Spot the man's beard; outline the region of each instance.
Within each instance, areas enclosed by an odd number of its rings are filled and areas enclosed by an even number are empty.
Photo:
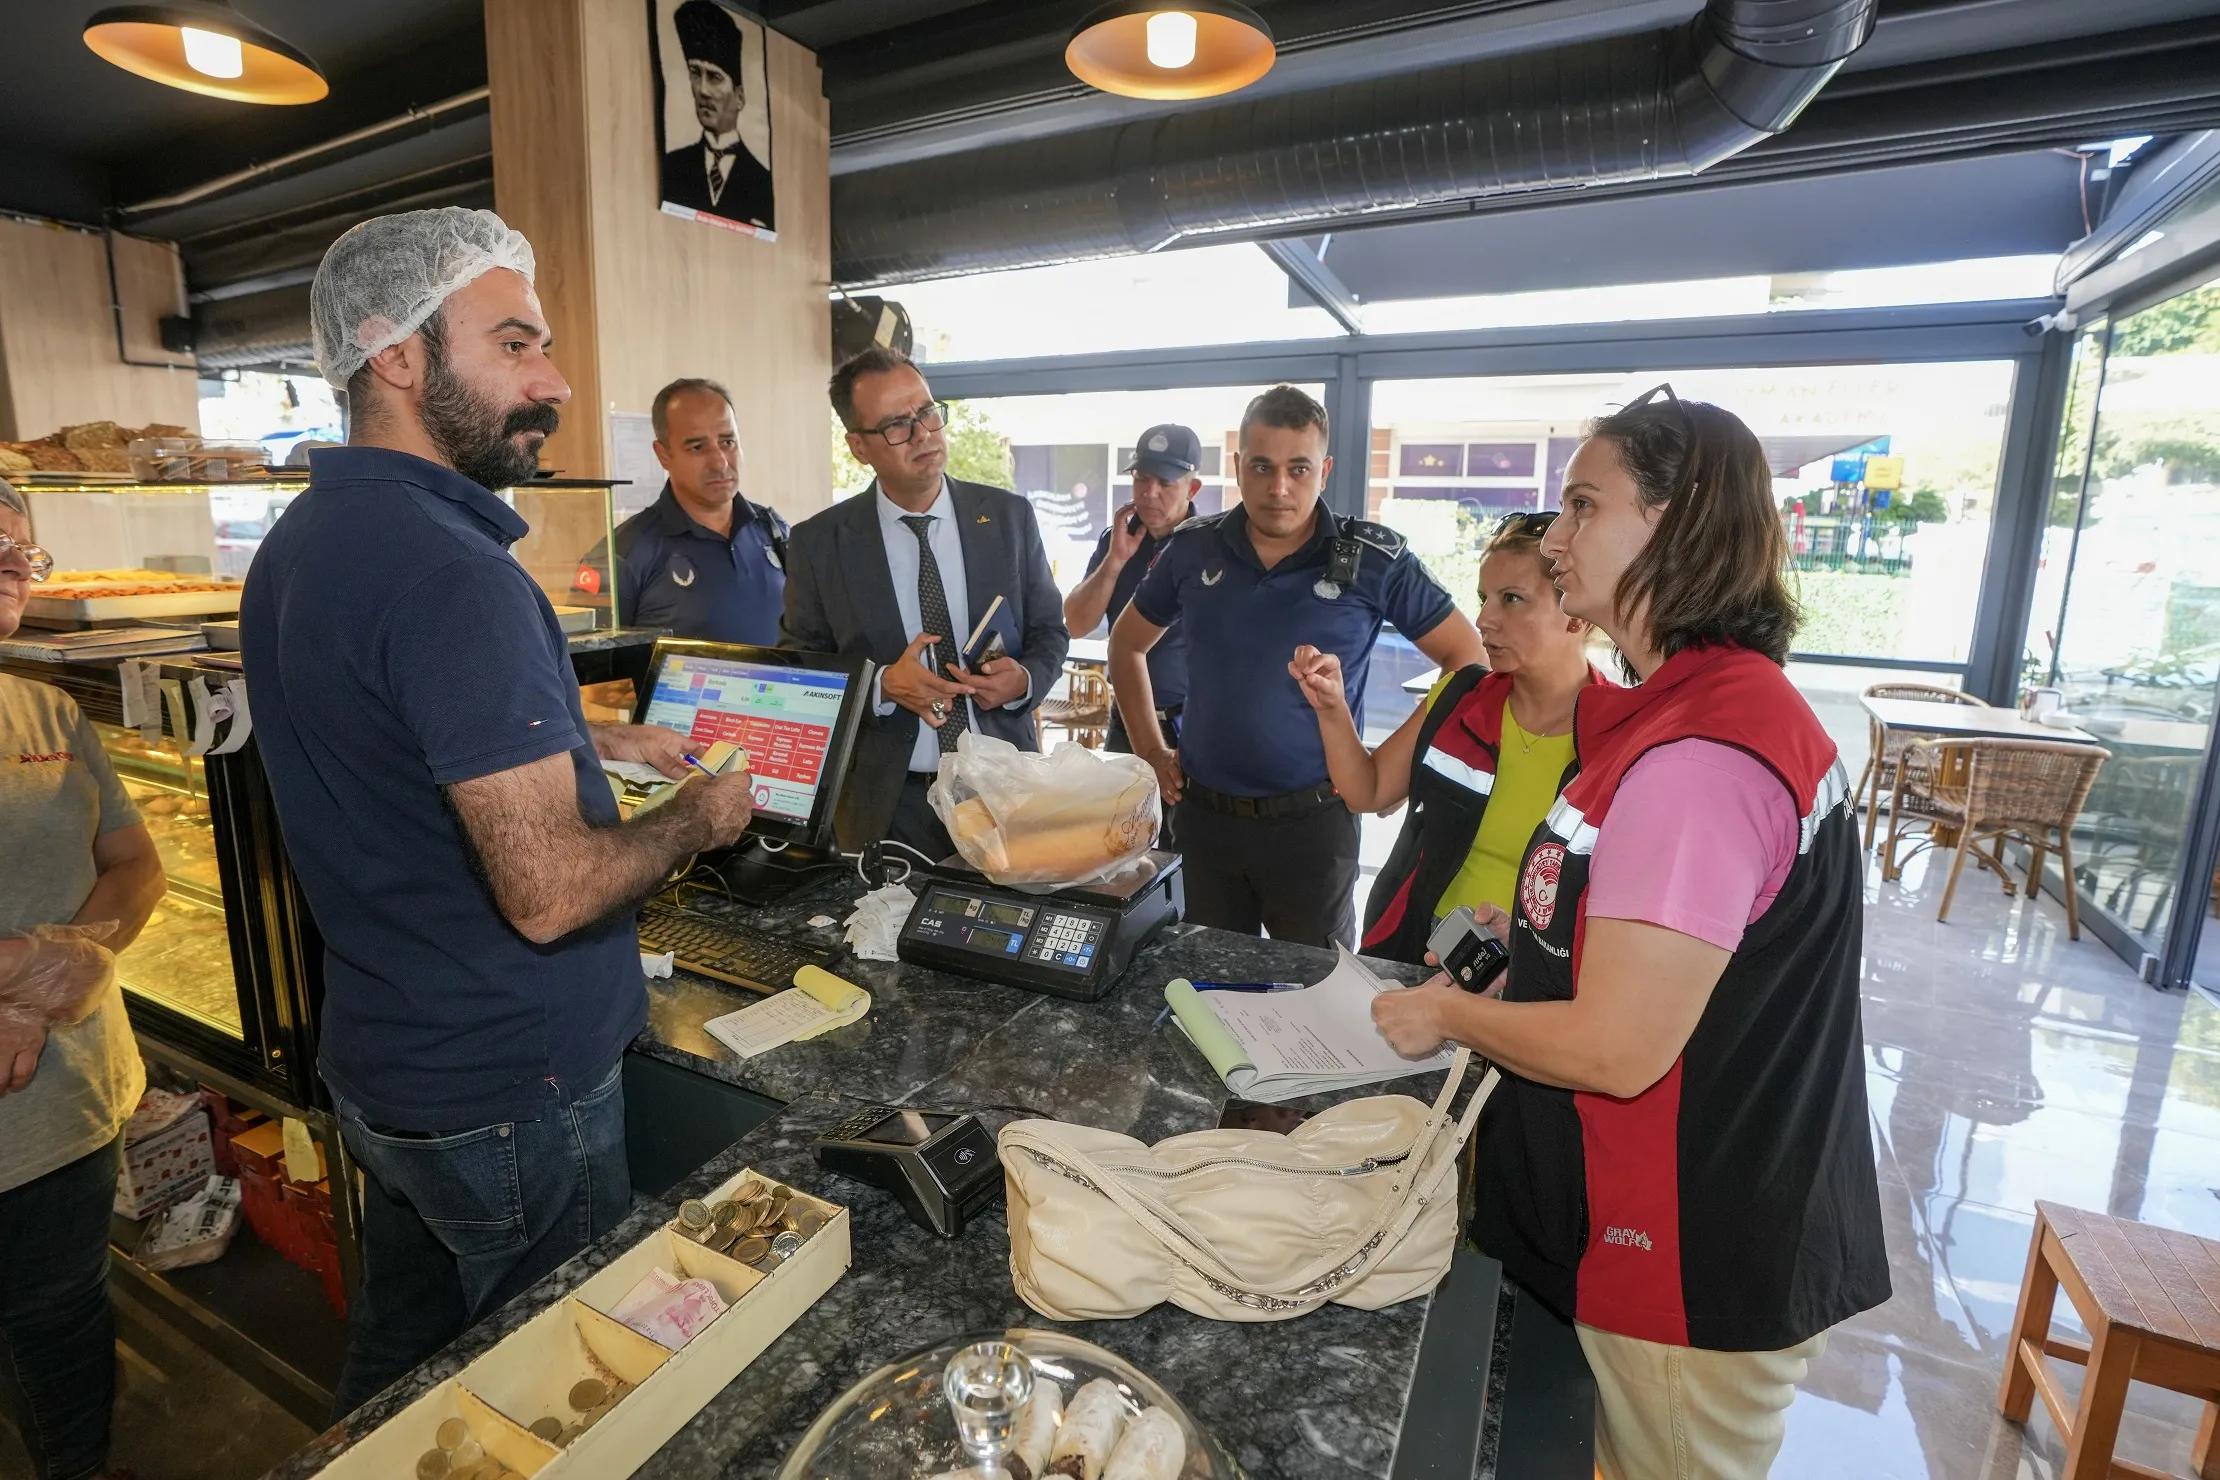
[[[492,404],[450,370],[442,354],[428,355],[424,393],[418,406],[423,427],[443,461],[459,473],[492,492],[530,481],[537,472],[537,451],[519,446],[514,438],[529,431],[551,436],[559,426],[559,413],[552,403],[530,402],[504,410]]]

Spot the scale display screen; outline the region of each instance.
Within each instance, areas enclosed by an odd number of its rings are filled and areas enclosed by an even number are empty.
[[[984,923],[999,926],[1019,926],[1029,923],[1031,911],[1015,904],[990,901],[984,907],[981,917]]]

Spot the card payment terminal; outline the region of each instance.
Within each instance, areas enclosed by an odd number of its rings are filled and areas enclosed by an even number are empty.
[[[911,887],[920,895],[897,940],[897,955],[904,961],[1080,1001],[1099,1000],[1155,931],[1179,918],[1185,904],[1180,855],[1151,850],[1136,868],[1112,881],[1035,894],[996,884],[954,860],[923,871]]]

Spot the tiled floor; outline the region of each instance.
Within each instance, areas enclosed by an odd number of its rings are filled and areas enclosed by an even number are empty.
[[[2069,942],[2058,902],[2006,899],[1987,873],[1963,878],[1949,924],[1934,921],[1942,880],[1920,860],[1894,885],[1869,875],[1865,966],[1868,1079],[1895,1296],[1840,1330],[1800,1390],[1777,1477],[1946,1477],[1950,1480],[2046,1480],[2057,1473],[2063,1450],[2041,1407],[2024,1432],[1997,1416],[1995,1398],[2037,1197],[2220,1237],[2220,1011],[2199,994],[2162,994],[2144,985],[2092,936]],[[2135,1387],[2117,1457],[2184,1474],[2199,1406],[2160,1390]],[[2078,1392],[2078,1370],[2060,1368],[2070,1391]],[[2071,1327],[2070,1306],[2060,1298],[2061,1327]]]

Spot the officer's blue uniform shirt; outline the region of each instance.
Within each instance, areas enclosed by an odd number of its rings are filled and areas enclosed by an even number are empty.
[[[1169,709],[1185,703],[1188,690],[1188,667],[1185,626],[1175,621],[1148,654],[1148,668],[1156,709]],[[1116,578],[1106,612],[1106,623],[1113,628],[1170,535],[1161,542],[1153,533],[1144,533],[1141,543]],[[1112,531],[1104,530],[1085,570],[1091,575],[1107,559]],[[1188,505],[1188,517],[1193,517],[1193,504]]]
[[[1206,788],[1235,796],[1276,796],[1324,783],[1329,773],[1314,711],[1287,670],[1295,648],[1306,643],[1339,657],[1351,709],[1361,734],[1370,655],[1383,622],[1392,622],[1407,638],[1422,638],[1454,611],[1454,601],[1391,531],[1341,520],[1320,504],[1312,540],[1267,573],[1249,541],[1245,509],[1189,521],[1174,531],[1134,594],[1134,607],[1153,625],[1186,628],[1189,682],[1179,744],[1182,770]],[[1334,541],[1345,532],[1358,535],[1362,551],[1354,583],[1344,587],[1325,581]]]
[[[670,628],[683,637],[769,646],[777,645],[786,578],[780,552],[786,529],[776,514],[735,496],[731,537],[721,536],[692,519],[667,483],[656,503],[623,522],[614,533],[619,566],[618,619],[621,625]]]

